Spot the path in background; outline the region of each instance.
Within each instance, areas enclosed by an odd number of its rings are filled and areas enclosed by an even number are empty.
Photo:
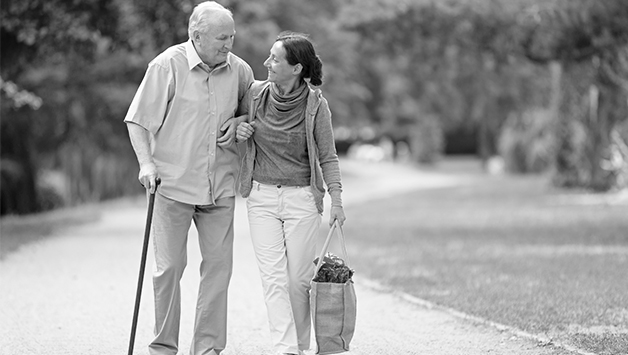
[[[103,205],[102,219],[96,223],[68,229],[38,243],[26,245],[0,262],[0,355],[126,354],[128,343],[142,243],[146,204],[121,202]],[[351,353],[358,355],[385,354],[482,355],[486,354],[531,355],[559,354],[508,332],[463,320],[448,313],[411,304],[397,296],[369,288],[369,282],[356,276],[356,290],[358,297],[358,322]],[[223,355],[272,354],[266,315],[258,272],[249,238],[244,201],[238,198],[236,209],[236,228],[233,276],[230,290],[228,346]],[[445,187],[466,182],[464,176],[421,171],[410,167],[386,163],[361,163],[353,161],[342,161],[345,188],[344,197],[347,213],[350,217],[351,205],[416,189]],[[183,296],[180,354],[188,354],[191,337],[198,280],[199,257],[196,230],[191,227],[189,239],[189,263],[182,282]],[[136,341],[135,354],[147,354],[147,345],[152,336],[153,302],[151,272],[153,257],[150,247]],[[323,226],[327,226],[328,216],[326,208]]]

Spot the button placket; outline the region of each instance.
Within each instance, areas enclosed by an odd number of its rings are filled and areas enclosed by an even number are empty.
[[[213,202],[214,190],[214,183],[216,170],[213,168],[215,164],[216,136],[216,128],[217,124],[216,119],[216,100],[212,86],[213,83],[211,79],[212,72],[208,72],[207,77],[206,84],[208,96],[209,110],[209,135],[207,145],[208,172],[207,172],[210,183],[210,192]]]

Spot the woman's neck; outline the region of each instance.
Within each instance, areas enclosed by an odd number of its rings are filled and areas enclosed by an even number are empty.
[[[297,89],[300,85],[301,84],[299,80],[296,79],[288,83],[282,84],[276,83],[278,90],[281,95],[287,95]]]

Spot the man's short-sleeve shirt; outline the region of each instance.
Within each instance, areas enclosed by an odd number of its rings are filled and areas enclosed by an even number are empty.
[[[149,63],[147,71],[133,99],[124,121],[138,124],[150,132],[150,144],[153,157],[162,183],[158,191],[164,196],[183,203],[198,205],[206,205],[214,203],[216,199],[235,196],[239,169],[239,154],[235,143],[225,147],[217,146],[216,141],[223,132],[219,129],[229,118],[246,113],[248,107],[240,102],[253,80],[252,70],[246,62],[232,53],[228,55],[226,62],[210,71],[197,54],[192,42],[188,40],[184,43],[170,47]]]

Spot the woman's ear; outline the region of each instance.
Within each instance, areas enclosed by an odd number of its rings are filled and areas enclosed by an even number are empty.
[[[301,74],[302,70],[303,70],[303,66],[299,63],[298,63],[294,66],[293,70],[293,74],[297,75]]]

